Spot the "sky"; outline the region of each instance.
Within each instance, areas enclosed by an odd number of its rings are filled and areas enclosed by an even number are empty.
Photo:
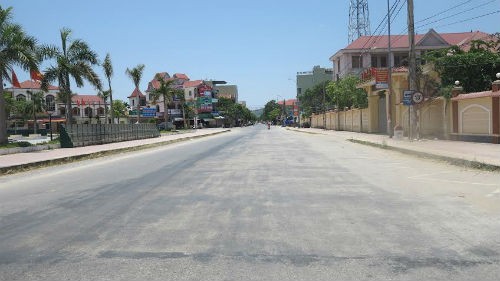
[[[72,38],[86,41],[102,61],[109,52],[114,68],[114,75],[112,79],[113,98],[126,101],[134,88],[134,83],[125,75],[125,70],[144,63],[145,68],[140,87],[142,92],[157,72],[184,73],[192,80],[203,79],[223,80],[238,87],[240,100],[245,101],[250,109],[260,108],[273,99],[294,98],[296,94],[296,72],[311,71],[314,66],[332,67],[329,57],[348,44],[349,0],[258,0],[246,1],[224,0],[185,0],[181,1],[157,0],[126,1],[104,0],[69,1],[65,0],[1,0],[2,8],[13,7],[13,22],[21,24],[27,33],[38,39],[39,43],[60,46],[60,29],[66,27],[72,30]],[[500,32],[500,0],[414,0],[416,33],[425,33],[432,27],[438,32],[462,32],[477,30],[489,33]],[[371,29],[373,33],[387,12],[387,0],[368,0]],[[392,34],[406,33],[407,19],[406,4],[392,22]],[[87,83],[83,88],[72,87],[72,91],[79,94],[96,94],[96,90]],[[29,74],[17,68],[16,73],[20,81],[29,80]],[[41,67],[41,71],[55,62],[45,60]],[[98,66],[95,71],[105,80],[102,69]],[[388,34],[385,24],[380,31]],[[474,17],[478,19],[456,23]],[[399,0],[389,0],[391,5]],[[437,14],[435,18],[425,19]],[[497,12],[487,16],[482,15]]]

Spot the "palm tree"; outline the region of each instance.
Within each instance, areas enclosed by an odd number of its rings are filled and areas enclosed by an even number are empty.
[[[105,58],[103,64],[102,64],[106,78],[108,82],[108,86],[109,88],[107,92],[109,93],[110,105],[111,119],[111,123],[114,123],[114,119],[113,100],[111,82],[111,78],[113,75],[113,67],[111,61],[110,54],[108,53]],[[106,114],[106,119],[107,117],[107,112]],[[107,106],[106,109],[107,111]]]
[[[152,98],[153,102],[155,102],[155,103],[160,100],[160,97],[163,101],[164,111],[164,116],[165,126],[167,126],[167,122],[169,121],[168,116],[168,105],[171,101],[176,91],[172,86],[175,82],[175,80],[166,80],[159,76],[156,78],[160,85],[158,89],[153,89],[153,90],[150,94]]]
[[[105,116],[105,122],[103,123],[107,124],[108,122],[108,107],[106,105],[107,101],[110,96],[110,92],[109,90],[107,91],[100,91],[98,94],[98,96],[102,98],[104,102]]]
[[[29,105],[27,108],[28,112],[33,116],[34,124],[34,134],[37,134],[37,118],[36,114],[39,113],[45,112],[45,100],[43,92],[39,91],[35,93],[33,93],[30,91],[27,92],[31,95],[31,102],[30,100]]]
[[[66,104],[66,124],[69,129],[72,123],[72,104],[71,77],[75,82],[78,88],[84,86],[84,80],[86,80],[99,90],[102,88],[100,79],[91,67],[98,64],[98,57],[96,53],[92,51],[86,42],[78,39],[71,41],[69,37],[71,33],[70,29],[64,28],[60,30],[61,42],[61,49],[54,46],[47,46],[42,49],[43,56],[52,58],[56,61],[56,65],[53,65],[46,70],[42,82],[42,89],[47,90],[49,83],[58,80],[60,92]]]
[[[4,9],[0,5],[0,94],[0,144],[4,144],[8,142],[7,133],[7,125],[6,102],[3,94],[4,90],[4,81],[11,82],[10,74],[14,65],[20,66],[24,70],[29,71],[30,69],[37,70],[39,62],[38,58],[36,55],[36,48],[37,42],[35,38],[27,35],[25,33],[20,25],[11,22],[11,7]]]
[[[142,78],[143,73],[145,66],[144,64],[140,64],[135,67],[131,69],[127,68],[125,73],[128,75],[133,82],[135,86],[135,89],[138,90],[137,97],[137,123],[140,123],[140,104],[139,87],[140,81]]]

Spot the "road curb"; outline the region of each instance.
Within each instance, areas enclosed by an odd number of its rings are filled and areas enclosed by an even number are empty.
[[[102,157],[112,155],[134,151],[148,149],[152,148],[171,144],[205,137],[212,136],[232,131],[229,129],[227,130],[202,135],[192,136],[188,136],[177,139],[142,145],[120,148],[97,152],[83,154],[59,158],[55,159],[45,160],[35,162],[0,168],[0,176],[7,175],[28,171],[34,169],[65,164],[78,161],[93,159]]]
[[[346,140],[351,142],[374,147],[395,151],[409,155],[417,156],[421,158],[438,160],[457,166],[481,170],[492,171],[500,171],[500,166],[498,165],[490,164],[478,161],[452,157],[446,156],[425,152],[418,151],[379,143],[363,140],[352,138]]]

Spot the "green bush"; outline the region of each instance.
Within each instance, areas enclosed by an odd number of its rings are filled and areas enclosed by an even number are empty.
[[[17,141],[17,146],[20,147],[28,147],[33,145],[29,142],[25,141],[19,141],[18,143]]]

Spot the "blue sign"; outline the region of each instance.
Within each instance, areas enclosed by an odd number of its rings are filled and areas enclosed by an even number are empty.
[[[411,106],[413,104],[412,102],[412,98],[414,91],[410,90],[408,90],[403,92],[403,105],[407,106]]]
[[[156,115],[156,108],[143,108],[141,114],[144,117],[155,117]]]

